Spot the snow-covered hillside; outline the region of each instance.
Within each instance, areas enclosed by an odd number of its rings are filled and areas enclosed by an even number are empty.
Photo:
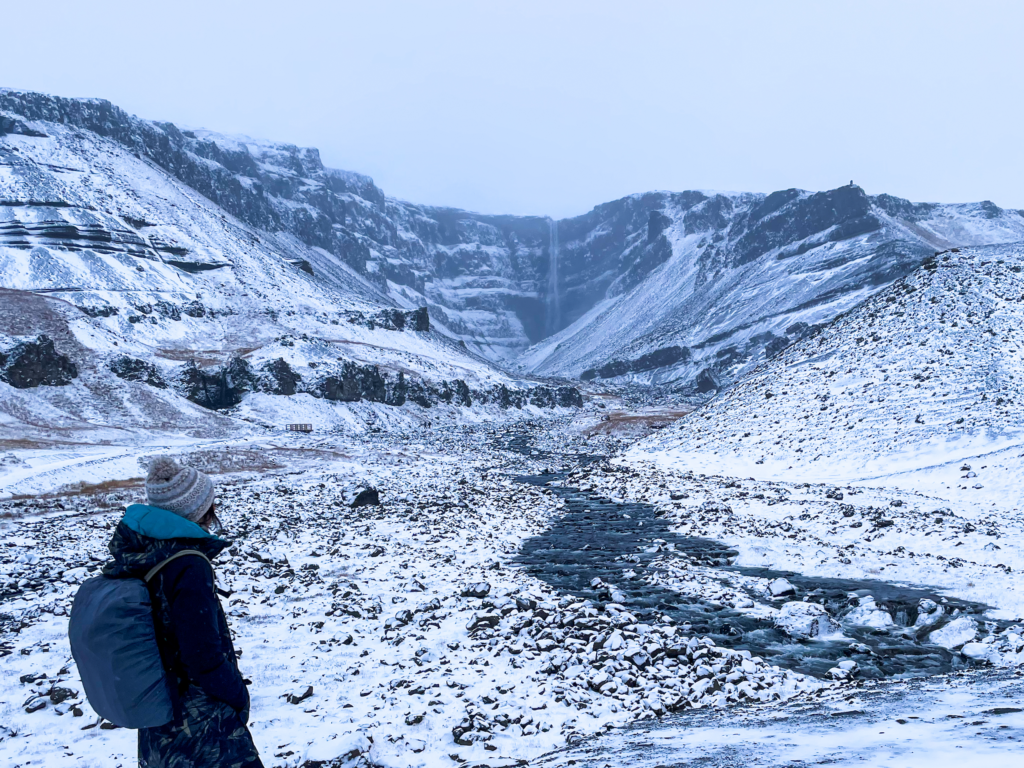
[[[21,144],[58,132],[47,126],[66,126],[69,133],[96,147],[91,159],[93,166],[123,166],[118,154],[131,155],[190,190],[193,197],[205,197],[220,214],[248,226],[251,235],[292,263],[303,265],[323,285],[352,291],[354,275],[383,304],[409,310],[427,305],[436,326],[492,358],[507,358],[544,334],[543,303],[537,284],[544,272],[542,248],[549,243],[549,222],[543,217],[478,216],[460,211],[428,208],[388,199],[368,176],[323,167],[317,150],[204,131],[181,130],[172,124],[139,120],[106,101],[95,99],[70,99],[0,89],[0,134],[19,134]],[[159,208],[148,215],[135,210],[136,219],[158,227],[166,223]],[[63,169],[58,160],[48,170]]]
[[[978,504],[1019,507],[1024,474],[1024,247],[993,246],[943,253],[818,333],[778,355],[689,417],[631,449],[629,457],[735,476],[906,486]]]
[[[572,394],[516,381],[433,327],[427,311],[397,308],[381,288],[336,257],[285,232],[269,233],[240,221],[185,184],[112,139],[55,122],[9,122],[0,142],[0,437],[14,448],[27,441],[122,441],[129,432],[213,437],[247,430],[247,423],[272,427],[297,421],[327,428],[348,423],[355,402],[462,406],[489,401],[498,407],[565,404]],[[231,421],[215,411],[238,406]]]
[[[1024,216],[986,202],[962,205],[916,204],[886,195],[869,197],[855,185],[817,194],[793,189],[770,194],[698,192],[636,194],[598,206],[584,215],[556,221],[540,216],[482,215],[459,210],[424,206],[389,198],[366,175],[324,168],[317,150],[140,120],[102,100],[68,99],[0,89],[0,131],[28,143],[57,123],[87,143],[105,139],[91,159],[97,167],[121,162],[103,153],[116,147],[171,177],[253,232],[267,248],[312,272],[319,283],[407,310],[427,306],[435,326],[489,360],[517,363],[532,374],[664,382],[708,393],[897,278],[907,274],[934,251],[957,246],[1012,242],[1024,239]],[[157,250],[177,247],[159,235],[165,218],[139,213]],[[134,240],[113,222],[100,222],[90,239]],[[66,172],[57,160],[42,175]],[[195,250],[192,259],[217,257]]]
[[[821,194],[790,190],[769,195],[708,195],[692,193],[638,197],[650,211],[648,232],[634,236],[633,261],[572,325],[526,352],[521,361],[529,370],[555,374],[670,384],[708,393],[734,380],[743,373],[914,269],[935,251],[962,245],[1014,242],[1024,239],[1024,216],[1015,211],[1003,211],[988,203],[972,205],[917,205],[885,195],[869,197],[859,187],[849,186]],[[560,224],[563,240],[567,225]]]

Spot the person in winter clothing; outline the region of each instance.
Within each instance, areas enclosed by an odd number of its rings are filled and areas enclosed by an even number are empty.
[[[142,578],[152,567],[185,550],[195,550],[204,556],[183,555],[166,564],[149,583],[160,654],[171,682],[175,719],[166,725],[138,730],[139,768],[263,768],[247,725],[250,699],[239,670],[226,619],[217,596],[211,560],[230,544],[208,531],[215,520],[213,480],[193,468],[182,466],[169,457],[157,457],[150,466],[146,484],[150,505],[129,505],[108,546],[113,559],[102,569],[106,576]]]

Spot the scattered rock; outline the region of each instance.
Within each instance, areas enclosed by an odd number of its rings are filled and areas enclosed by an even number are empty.
[[[299,704],[309,698],[313,695],[313,687],[308,685],[304,692],[297,694],[293,693],[286,696],[288,703],[295,705]]]
[[[350,505],[352,508],[356,508],[366,506],[378,506],[381,504],[378,490],[373,488],[368,488],[360,491]]]
[[[480,582],[478,583],[468,584],[463,590],[461,594],[462,597],[483,598],[490,594],[491,586],[488,582]]]

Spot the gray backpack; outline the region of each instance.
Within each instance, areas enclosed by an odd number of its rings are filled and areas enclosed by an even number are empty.
[[[169,680],[159,652],[148,584],[165,565],[180,557],[193,555],[208,559],[196,550],[183,550],[153,567],[143,579],[97,576],[84,582],[75,596],[69,620],[69,640],[87,698],[94,711],[110,723],[127,728],[157,727],[172,721],[174,717]]]

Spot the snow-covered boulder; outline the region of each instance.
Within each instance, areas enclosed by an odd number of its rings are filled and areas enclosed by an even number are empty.
[[[768,587],[768,590],[772,597],[780,597],[795,594],[797,589],[786,579],[780,577],[771,582]]]
[[[943,608],[934,601],[926,598],[920,601],[918,608],[918,615],[914,627],[918,629],[930,627],[940,622],[943,618],[945,614]]]
[[[775,621],[775,626],[791,637],[805,639],[824,639],[841,636],[841,627],[828,613],[821,605],[815,603],[791,602],[782,606]]]
[[[947,624],[931,632],[928,637],[928,642],[950,649],[958,648],[974,640],[977,634],[977,624],[975,620],[967,616],[961,616],[954,619]]]
[[[838,663],[836,667],[831,668],[828,672],[828,676],[836,680],[848,680],[853,678],[859,670],[859,666],[856,661],[847,659]]]
[[[977,661],[988,661],[994,663],[998,661],[1002,655],[999,648],[993,643],[971,642],[967,642],[961,650],[961,654],[965,657],[973,659]]]
[[[881,607],[877,605],[873,596],[868,595],[859,599],[859,604],[843,617],[848,623],[856,625],[884,629],[892,627],[895,623],[889,613]]]

